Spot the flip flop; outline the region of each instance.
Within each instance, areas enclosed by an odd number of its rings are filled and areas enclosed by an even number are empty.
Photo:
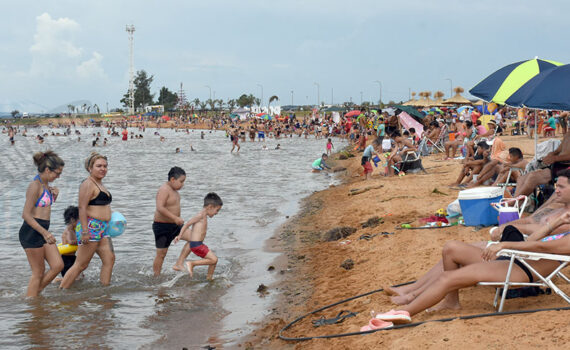
[[[327,319],[323,316],[317,320],[313,320],[312,323],[314,327],[317,327],[325,325],[329,325],[343,322],[346,318],[352,317],[356,316],[356,313],[346,310],[341,310],[335,317]]]
[[[392,322],[387,322],[379,319],[373,318],[369,321],[369,324],[365,326],[361,327],[360,331],[362,332],[391,327],[394,325]]]
[[[411,319],[409,312],[402,310],[390,310],[390,311],[382,314],[378,314],[374,317],[376,318],[385,321],[390,321],[394,323],[395,324],[407,324],[412,322]]]

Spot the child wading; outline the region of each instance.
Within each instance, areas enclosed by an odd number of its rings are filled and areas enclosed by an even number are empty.
[[[214,272],[218,259],[216,256],[203,242],[207,232],[207,220],[217,214],[223,205],[221,198],[215,193],[212,192],[205,195],[203,209],[193,217],[182,227],[181,232],[175,239],[174,244],[181,239],[189,242],[190,250],[202,259],[193,261],[187,261],[186,266],[191,277],[193,277],[193,267],[201,265],[209,265],[208,270],[207,279],[212,281]],[[185,258],[185,254],[181,254],[176,265],[181,265]]]

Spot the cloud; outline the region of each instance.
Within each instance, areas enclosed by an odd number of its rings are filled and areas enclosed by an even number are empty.
[[[30,77],[52,78],[72,80],[79,78],[86,79],[107,77],[101,65],[103,56],[97,52],[93,52],[91,57],[87,60],[83,59],[85,50],[74,43],[75,36],[80,30],[80,26],[75,20],[68,18],[60,18],[54,19],[48,13],[44,13],[36,18],[36,31],[34,35],[34,43],[29,49],[32,56],[32,60],[29,73]]]
[[[87,79],[92,78],[105,78],[107,77],[101,65],[102,60],[103,56],[97,52],[93,52],[92,58],[88,60],[81,63],[76,69],[77,75],[81,78]]]

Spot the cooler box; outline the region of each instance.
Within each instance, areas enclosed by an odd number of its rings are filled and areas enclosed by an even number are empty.
[[[498,212],[489,204],[499,202],[503,196],[504,189],[500,187],[479,187],[460,191],[458,196],[459,202],[464,220],[466,226],[489,226],[498,224]]]

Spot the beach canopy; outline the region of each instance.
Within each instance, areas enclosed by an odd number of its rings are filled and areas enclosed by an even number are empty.
[[[472,95],[482,99],[488,102],[494,102],[501,105],[506,104],[512,106],[522,106],[522,101],[519,99],[510,99],[516,92],[534,77],[542,72],[556,67],[562,65],[561,63],[549,60],[544,60],[536,58],[530,60],[517,62],[506,66],[493,73],[479,83],[469,91]]]
[[[361,111],[359,110],[353,110],[345,114],[345,117],[350,117],[357,116],[361,114]]]

